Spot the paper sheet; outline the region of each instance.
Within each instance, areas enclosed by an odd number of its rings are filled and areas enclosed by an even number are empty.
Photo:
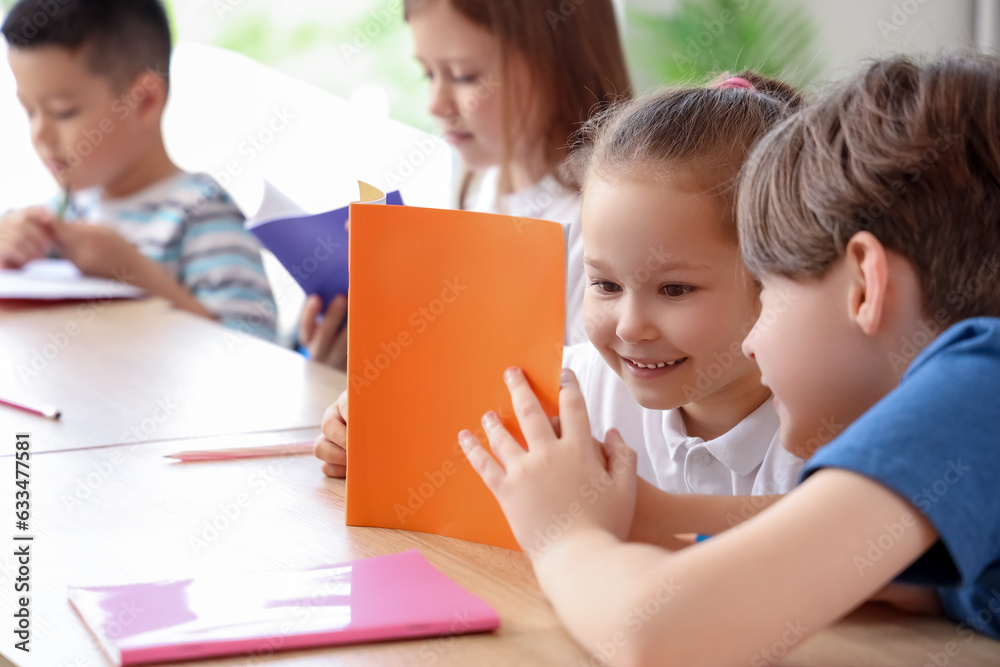
[[[69,260],[53,259],[42,259],[29,262],[21,270],[0,270],[0,300],[35,300],[39,301],[137,298],[144,295],[144,291],[136,287],[117,281],[83,276],[77,268]]]

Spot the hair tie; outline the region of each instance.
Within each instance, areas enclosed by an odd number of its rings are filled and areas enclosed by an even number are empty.
[[[759,92],[757,88],[751,83],[745,79],[737,76],[734,76],[720,83],[715,86],[716,89],[744,89],[753,92]]]

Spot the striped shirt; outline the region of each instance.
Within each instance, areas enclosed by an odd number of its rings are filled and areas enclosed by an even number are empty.
[[[182,172],[126,197],[115,199],[102,199],[97,188],[76,193],[67,214],[67,219],[80,219],[109,226],[131,243],[146,257],[164,266],[182,285],[226,326],[274,341],[276,329],[276,305],[263,266],[259,246],[254,236],[243,228],[244,216],[227,192],[209,175]]]

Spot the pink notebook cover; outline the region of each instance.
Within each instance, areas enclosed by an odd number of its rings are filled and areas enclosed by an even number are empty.
[[[415,549],[401,553],[371,558],[309,570],[254,573],[106,587],[69,587],[69,600],[107,654],[121,666],[239,654],[255,656],[299,648],[438,635],[453,635],[493,630],[499,626],[499,618],[491,606],[438,571]]]

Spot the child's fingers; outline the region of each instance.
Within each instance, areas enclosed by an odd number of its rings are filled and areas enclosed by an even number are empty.
[[[602,447],[607,458],[607,469],[610,473],[616,485],[630,484],[635,479],[637,472],[637,454],[624,441],[617,429],[612,428],[607,433]]]
[[[324,414],[321,428],[323,435],[330,441],[346,447],[347,434],[346,433],[346,419],[342,413],[339,401],[328,407]]]
[[[300,340],[304,345],[308,346],[312,339],[318,326],[316,319],[320,312],[322,304],[321,299],[318,295],[310,295],[306,300],[300,314],[299,329],[299,334]]]
[[[485,414],[481,421],[486,433],[492,451],[501,464],[506,468],[519,457],[525,455],[525,450],[517,440],[512,436],[496,414],[492,411]]]
[[[338,333],[346,317],[347,309],[347,299],[345,295],[337,295],[330,303],[309,344],[310,352],[313,359],[329,365],[335,365],[333,355],[338,339]]]
[[[469,430],[463,430],[458,435],[459,444],[473,468],[495,495],[506,473],[499,463],[484,449],[478,439]]]
[[[30,207],[24,210],[25,219],[35,224],[48,228],[51,228],[60,221],[48,208],[37,207]]]
[[[28,256],[16,247],[13,247],[6,250],[0,264],[0,268],[11,269],[19,269],[25,265],[28,261]]]
[[[514,412],[522,432],[530,448],[552,438],[554,434],[548,417],[544,411],[522,370],[518,368],[508,368],[504,373],[504,378],[511,396]],[[566,424],[562,422],[562,428],[566,429]]]
[[[339,369],[346,369],[347,359],[347,349],[348,333],[346,323],[348,301],[346,295],[339,295],[333,300],[324,320],[330,319],[338,322],[338,330],[334,332],[331,347],[324,360],[327,364]]]
[[[561,437],[573,441],[580,439],[590,439],[591,429],[588,418],[584,399],[575,375],[570,369],[562,369],[559,397],[559,405],[561,432]]]
[[[328,477],[341,479],[346,477],[347,468],[343,465],[324,463],[321,468],[324,475]]]
[[[333,465],[347,466],[347,455],[345,449],[321,435],[314,441],[314,455],[323,462]]]
[[[335,330],[339,329],[346,319],[348,302],[346,294],[338,294],[331,300],[323,319],[323,324],[326,325],[328,321],[333,323],[331,325]]]
[[[54,236],[48,229],[35,225],[25,225],[20,230],[19,238],[16,244],[18,251],[24,260],[35,259],[42,257],[50,250],[54,242]]]
[[[340,414],[342,419],[346,422],[348,418],[348,391],[344,390],[338,398],[336,402],[339,408]]]

